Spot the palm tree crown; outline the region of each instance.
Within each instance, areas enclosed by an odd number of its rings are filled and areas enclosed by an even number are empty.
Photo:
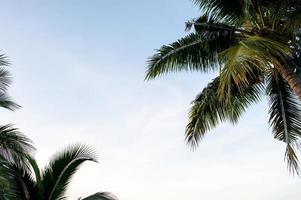
[[[10,124],[4,126],[0,126],[0,155],[8,161],[26,169],[30,168],[29,167],[29,164],[27,159],[26,158],[33,153],[35,149],[31,140],[21,133],[20,133],[18,129],[15,128]]]
[[[0,125],[0,156],[5,158],[6,160],[26,169],[28,170],[29,164],[26,158],[28,155],[32,154],[35,149],[31,140],[21,133],[18,129],[14,128],[12,124]],[[13,111],[19,108],[20,106],[10,99],[7,93],[8,88],[11,82],[10,73],[5,69],[9,64],[9,62],[4,54],[0,54],[0,107]]]
[[[195,148],[205,134],[219,123],[225,121],[236,123],[243,112],[253,103],[257,103],[264,94],[269,97],[269,121],[275,138],[287,144],[285,156],[290,171],[299,173],[299,162],[295,150],[300,146],[301,128],[301,109],[300,105],[301,93],[301,47],[300,37],[301,19],[301,0],[234,0],[230,2],[225,0],[194,0],[195,4],[199,6],[203,15],[186,23],[186,29],[192,32],[183,38],[169,45],[162,46],[155,55],[150,58],[146,76],[147,81],[163,74],[178,71],[199,71],[203,72],[218,71],[217,77],[203,89],[193,102],[189,115],[189,122],[186,129],[186,141]]]
[[[88,146],[78,144],[70,146],[64,150],[56,154],[47,166],[42,171],[39,167],[34,159],[28,156],[32,171],[26,171],[12,163],[0,157],[0,200],[61,200],[67,198],[65,194],[68,186],[72,177],[83,163],[87,161],[97,162],[96,160],[96,156],[92,148]],[[109,193],[103,192],[105,193],[98,193],[82,199],[80,200],[117,200],[114,196]]]

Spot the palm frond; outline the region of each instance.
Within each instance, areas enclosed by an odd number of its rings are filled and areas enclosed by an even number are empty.
[[[8,96],[4,93],[1,94],[0,92],[0,107],[5,108],[9,110],[14,111],[17,109],[21,107],[21,106],[16,103]]]
[[[0,67],[0,88],[0,93],[5,93],[8,87],[11,83],[12,82],[11,79],[10,73],[5,69]],[[0,57],[0,65],[1,67],[1,65],[3,61],[1,61],[1,54]]]
[[[230,4],[229,1],[225,0],[194,0],[195,4],[197,4],[204,12],[215,16],[221,19],[227,18],[227,19],[235,22],[241,20],[244,16],[245,9],[246,5],[244,0],[232,0]]]
[[[217,20],[212,16],[205,13],[205,14],[196,19],[193,19],[185,23],[186,25],[186,31],[190,31],[193,26],[195,30],[198,34],[205,36],[207,38],[215,38],[220,35],[226,35],[230,34],[233,36],[235,31],[237,31],[237,29],[226,21],[224,20]]]
[[[272,67],[270,63],[272,63],[275,65],[279,64],[281,60],[283,60],[288,56],[290,56],[292,52],[288,44],[283,41],[274,39],[266,36],[265,37],[257,36],[251,36],[246,39],[241,41],[236,45],[225,50],[222,54],[223,58],[226,62],[220,74],[220,82],[219,93],[222,98],[231,96],[231,90],[230,85],[233,80],[239,86],[244,85],[248,85],[249,81],[248,76],[253,76],[255,77],[259,74],[253,74],[253,72],[259,72],[263,73],[270,67]]]
[[[301,136],[301,114],[300,103],[298,99],[287,83],[277,70],[273,69],[269,74],[267,80],[267,94],[269,97],[270,110],[269,111],[270,116],[269,121],[273,131],[274,137],[279,140],[287,143],[286,160],[287,158],[288,167],[293,171],[299,173],[298,161],[297,157],[294,151],[293,146],[297,143]]]
[[[14,163],[20,167],[20,168],[24,168],[28,169],[28,162],[26,158],[29,155],[33,153],[35,149],[31,140],[24,135],[16,128],[14,128],[12,124],[7,124],[9,125],[0,126],[0,153],[4,158],[10,162]]]
[[[218,90],[220,83],[219,77],[217,77],[198,95],[194,101],[189,114],[189,122],[186,128],[186,140],[193,148],[197,146],[199,141],[204,137],[205,133],[215,127],[219,123],[229,119],[232,123],[236,123],[241,115],[246,109],[250,105],[258,101],[262,93],[262,85],[256,82],[250,83],[250,85],[244,88],[240,88],[234,83],[231,84],[232,95],[230,99],[220,99],[218,94]]]
[[[11,82],[11,80],[10,73],[5,69],[2,67],[8,66],[10,63],[5,55],[6,54],[0,54],[0,68],[1,66],[0,71],[0,92],[5,92],[7,88]]]
[[[32,178],[30,173],[22,168],[20,168],[16,165],[10,162],[3,157],[0,156],[0,199],[7,200],[29,200],[33,198],[36,191],[34,180]]]
[[[96,193],[92,195],[82,199],[78,199],[81,200],[117,200],[119,199],[112,194],[107,192],[98,192],[100,193]]]
[[[296,153],[295,147],[293,145],[289,144],[287,144],[285,155],[285,160],[287,161],[289,173],[290,172],[294,174],[295,173],[300,176],[300,166],[299,168],[300,163]]]
[[[27,158],[31,168],[32,172],[32,178],[34,179],[35,183],[35,191],[33,195],[32,193],[32,197],[33,197],[38,200],[40,199],[44,199],[44,189],[42,181],[41,172],[41,171],[38,165],[36,160],[33,157],[29,156]]]
[[[41,176],[42,178],[43,191],[44,193],[43,195],[45,199],[50,200],[63,199],[68,185],[73,175],[78,169],[80,165],[87,161],[92,161],[96,162],[96,157],[94,152],[92,148],[84,145],[72,145],[61,152],[55,155],[48,166],[44,170]]]
[[[233,42],[232,35],[221,35],[215,38],[204,38],[203,36],[196,33],[192,33],[187,36],[167,46],[163,46],[159,49],[157,54],[153,55],[148,62],[148,66],[146,76],[146,81],[157,77],[163,74],[180,71],[199,71],[206,72],[211,71],[217,69],[220,63],[219,61],[218,54],[230,46]]]
[[[4,54],[0,54],[0,66],[2,66],[2,67],[10,65],[10,63],[6,55]]]
[[[19,196],[19,191],[14,187],[15,185],[13,184],[15,183],[10,180],[11,174],[13,174],[11,168],[10,169],[11,164],[3,157],[0,154],[0,200],[7,200],[11,199],[13,200],[17,200]]]

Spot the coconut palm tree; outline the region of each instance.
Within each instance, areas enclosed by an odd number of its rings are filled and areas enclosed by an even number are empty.
[[[28,163],[26,157],[31,154],[34,150],[33,144],[31,140],[21,133],[18,129],[14,128],[10,123],[6,125],[0,126],[0,155],[10,162],[11,162],[23,167],[28,168]],[[1,53],[0,58],[0,107],[13,111],[20,107],[20,106],[13,101],[11,99],[7,94],[8,88],[11,82],[11,78],[9,72],[3,67],[8,67],[9,63],[5,55]]]
[[[10,162],[5,159],[0,159],[0,185],[2,180],[2,187],[0,187],[0,200],[7,200],[5,199],[14,200],[59,200],[66,199],[66,191],[72,177],[83,163],[87,161],[97,162],[96,160],[96,156],[92,148],[84,145],[73,145],[68,147],[64,150],[56,154],[45,168],[41,170],[34,159],[28,156],[28,158],[32,171],[27,171]],[[109,193],[98,193],[82,199],[83,200],[115,200],[115,197]]]
[[[14,128],[11,124],[7,124],[9,125],[0,126],[0,155],[8,161],[15,164],[25,168],[28,169],[29,165],[27,158],[27,156],[31,155],[34,151],[35,149],[31,140],[21,133],[18,129]]]
[[[208,131],[217,126],[220,122],[229,121],[235,124],[248,106],[258,102],[263,95],[267,95],[269,100],[269,121],[275,138],[286,143],[287,146],[285,156],[290,171],[299,173],[299,162],[296,154],[296,150],[300,144],[301,130],[301,109],[300,105],[301,93],[301,31],[301,0],[234,0],[230,2],[225,0],[194,0],[195,4],[200,7],[202,15],[187,22],[186,27],[187,31],[192,31],[188,35],[171,44],[162,46],[149,60],[147,70],[146,81],[171,72],[184,71],[217,72],[217,77],[204,88],[197,96],[193,102],[189,115],[189,122],[186,128],[186,141],[193,147],[197,147],[198,143]]]

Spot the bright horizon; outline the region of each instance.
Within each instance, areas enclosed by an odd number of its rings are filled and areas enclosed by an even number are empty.
[[[170,43],[187,34],[184,30],[186,21],[201,14],[191,0],[119,1],[115,0],[107,1],[90,0],[86,1],[22,1],[12,0],[2,2],[1,23],[1,52],[7,55],[12,64],[9,68],[14,81],[9,91],[14,100],[21,105],[22,109],[12,112],[2,109],[1,124],[12,123],[33,140],[38,150],[36,156],[41,165],[45,165],[54,153],[72,143],[84,143],[94,147],[99,155],[99,164],[91,163],[85,164],[73,178],[68,191],[69,199],[77,199],[99,191],[110,191],[121,200],[182,199],[196,200],[200,199],[213,200],[227,199],[244,200],[272,199],[277,200],[296,200],[301,194],[300,185],[301,179],[288,173],[284,159],[285,145],[273,139],[268,123],[266,98],[259,104],[253,106],[245,113],[237,126],[223,124],[207,134],[196,151],[191,151],[184,141],[184,134],[190,102],[214,76],[210,74],[190,73],[171,74],[149,82],[144,81],[147,58],[153,54],[161,45]]]

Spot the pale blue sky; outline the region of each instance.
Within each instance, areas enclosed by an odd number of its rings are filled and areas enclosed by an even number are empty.
[[[167,44],[184,35],[184,22],[198,15],[199,11],[190,0],[158,0],[148,1],[88,0],[24,1],[11,0],[1,1],[0,24],[1,28],[0,37],[1,50],[7,54],[12,62],[11,71],[14,78],[10,93],[23,108],[14,113],[2,110],[1,123],[14,123],[27,135],[33,139],[38,149],[37,158],[43,166],[53,153],[70,143],[81,142],[93,145],[99,154],[100,164],[86,164],[74,178],[69,191],[70,199],[100,191],[111,191],[123,200],[136,200],[167,199],[180,200],[185,199],[196,200],[200,199],[213,200],[225,199],[244,200],[270,199],[277,200],[296,200],[301,194],[300,179],[289,175],[283,160],[284,152],[284,145],[274,140],[267,125],[267,113],[266,102],[252,107],[236,127],[226,124],[209,133],[196,152],[191,152],[184,142],[184,132],[190,102],[213,76],[196,73],[173,74],[150,82],[143,82],[147,57],[163,44]]]

